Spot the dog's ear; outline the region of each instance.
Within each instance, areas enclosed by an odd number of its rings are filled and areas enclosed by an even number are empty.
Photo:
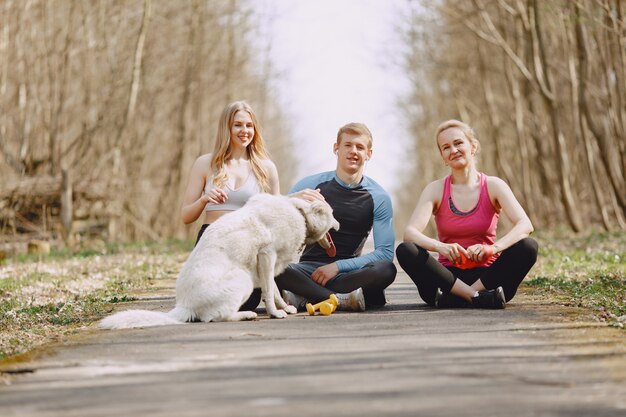
[[[321,215],[325,213],[329,210],[329,206],[325,203],[320,201],[315,201],[311,203],[310,207],[312,211],[316,214]]]
[[[290,200],[293,205],[299,210],[304,217],[306,217],[310,211],[311,207],[311,203],[308,202],[300,198],[296,197],[291,197]]]
[[[332,215],[332,209],[327,203],[320,201],[316,201],[312,203],[311,202],[311,206],[310,210],[312,211],[313,215],[320,219],[319,224],[325,224],[329,219],[333,219],[330,225],[330,229],[339,230],[339,224],[336,220]]]
[[[295,197],[291,197],[291,201],[294,205],[308,221],[307,224],[312,223],[314,224],[325,225],[329,217],[332,218],[332,223],[330,227],[332,229],[339,230],[339,223],[332,216],[332,210],[328,204],[322,201],[306,202],[308,201]],[[317,221],[312,219],[320,219]]]

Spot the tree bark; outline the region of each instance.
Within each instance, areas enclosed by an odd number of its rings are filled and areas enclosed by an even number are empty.
[[[586,124],[596,141],[600,150],[600,159],[608,176],[612,188],[611,190],[615,195],[619,204],[622,213],[626,213],[626,189],[624,186],[624,178],[617,172],[617,168],[611,158],[617,151],[612,149],[604,131],[598,127],[591,112],[587,98],[588,70],[589,66],[586,30],[580,22],[582,11],[578,3],[576,9],[577,18],[575,20],[575,27],[578,63],[579,63],[580,78],[579,101],[581,112],[584,115]]]
[[[188,53],[185,62],[184,74],[180,102],[177,113],[176,145],[169,160],[168,173],[164,187],[164,194],[171,197],[159,199],[158,208],[155,212],[150,223],[154,229],[161,215],[168,212],[167,207],[172,205],[177,206],[180,193],[184,151],[188,129],[186,121],[187,112],[190,104],[190,98],[193,86],[198,69],[198,52],[196,47],[198,42],[198,33],[200,24],[199,17],[199,4],[197,0],[193,0],[191,5],[189,30],[187,41],[187,47]],[[166,231],[171,233],[171,226]]]
[[[536,0],[530,0],[531,24],[531,32],[535,46],[534,53],[537,80],[540,85],[541,96],[548,111],[552,129],[552,137],[554,142],[556,154],[555,154],[557,173],[561,190],[561,198],[565,211],[568,222],[573,231],[578,232],[582,230],[582,223],[570,182],[571,170],[566,140],[560,127],[560,117],[555,95],[551,85],[551,77],[545,51],[540,17],[542,17],[537,7]]]

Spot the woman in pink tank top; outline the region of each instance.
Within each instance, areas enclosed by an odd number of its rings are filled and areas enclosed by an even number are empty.
[[[449,120],[439,126],[436,133],[437,145],[444,163],[450,167],[450,175],[428,184],[420,196],[404,235],[404,242],[398,246],[396,252],[399,263],[415,283],[422,299],[430,305],[438,307],[461,307],[502,308],[515,294],[519,285],[535,262],[538,250],[537,243],[529,237],[533,230],[532,223],[509,187],[502,179],[479,172],[476,167],[475,156],[481,146],[470,126],[457,120]],[[501,210],[509,218],[514,226],[497,240],[496,230]],[[438,240],[427,236],[423,232],[432,216],[434,216],[438,234]],[[438,252],[438,260],[431,256],[428,252]]]

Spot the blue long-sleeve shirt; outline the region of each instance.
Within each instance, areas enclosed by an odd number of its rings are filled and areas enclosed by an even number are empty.
[[[331,236],[335,244],[337,251],[336,257],[332,258],[328,256],[323,248],[317,244],[307,245],[299,261],[312,261],[328,263],[336,262],[340,272],[347,272],[361,268],[370,263],[381,260],[393,261],[394,253],[393,249],[395,242],[393,223],[393,213],[391,200],[387,192],[377,183],[365,175],[359,185],[350,187],[339,179],[334,171],[330,171],[306,177],[295,184],[289,192],[293,193],[307,188],[319,190],[333,210],[333,214],[340,224],[340,231],[331,231]],[[375,250],[365,255],[361,255],[364,244],[371,230],[373,231]]]

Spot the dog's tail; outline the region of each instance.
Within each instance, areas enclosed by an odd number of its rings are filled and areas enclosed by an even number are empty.
[[[183,324],[187,321],[191,321],[192,317],[188,315],[186,317],[182,315],[179,306],[167,313],[143,310],[130,310],[117,313],[105,318],[100,322],[99,326],[104,329],[120,329],[159,326],[177,324]]]

